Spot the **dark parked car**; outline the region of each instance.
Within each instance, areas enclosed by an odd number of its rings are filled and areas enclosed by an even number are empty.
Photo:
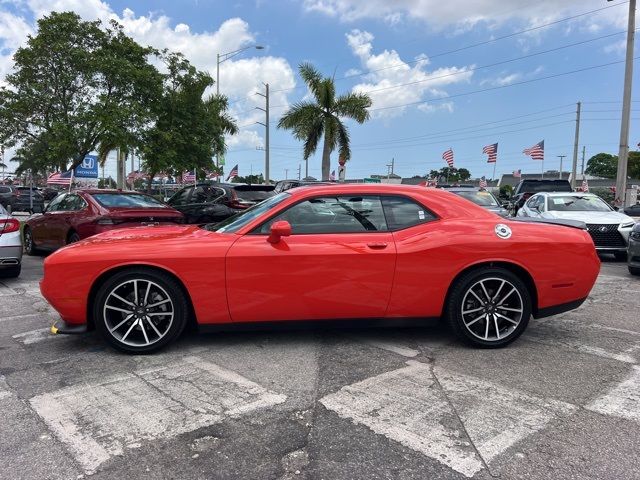
[[[631,232],[629,238],[627,260],[628,258],[628,269],[631,274],[636,275],[640,275],[640,223],[636,223]]]
[[[444,189],[464,198],[492,212],[504,217],[508,217],[508,212],[501,204],[493,194],[485,189],[464,187],[450,187]]]
[[[43,196],[45,201],[50,201],[52,200],[64,190],[51,187],[47,187],[41,190],[42,197]]]
[[[316,181],[301,180],[294,179],[290,180],[283,180],[276,182],[274,190],[275,194],[277,194],[290,189],[302,186],[307,186],[330,185],[334,183],[330,182]]]
[[[640,204],[636,204],[625,208],[624,211],[625,214],[634,217],[640,217]]]
[[[40,250],[54,250],[63,246],[108,230],[128,227],[163,224],[183,223],[183,214],[150,196],[135,192],[112,190],[87,189],[61,194],[51,201],[42,215],[37,215],[27,220],[23,230],[25,250],[29,254],[33,254]]]
[[[516,216],[518,211],[524,204],[527,199],[533,194],[543,192],[572,192],[571,184],[567,180],[553,179],[540,179],[538,180],[532,179],[521,180],[517,186],[510,201],[512,206],[512,215]]]
[[[0,204],[12,212],[21,212],[38,213],[43,211],[44,207],[44,199],[41,193],[35,188],[11,185],[0,185]]]
[[[204,182],[184,187],[168,200],[169,205],[184,214],[186,223],[217,223],[231,216],[275,195],[273,186],[263,185],[224,184]]]

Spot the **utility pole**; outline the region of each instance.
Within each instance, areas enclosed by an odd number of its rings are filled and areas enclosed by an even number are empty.
[[[289,171],[288,167],[286,170],[285,168],[285,179],[289,178],[288,177],[288,169]]]
[[[298,169],[298,180],[301,180],[301,164],[299,164]]]
[[[270,131],[269,118],[269,83],[264,83],[266,89],[264,94],[257,92],[256,94],[261,96],[265,98],[265,108],[255,107],[260,110],[265,112],[265,123],[259,122],[255,122],[264,126],[266,130],[265,137],[265,173],[264,180],[266,185],[269,185],[270,181],[269,174],[269,150],[270,152],[269,143],[270,139],[269,138]]]
[[[586,146],[583,146],[582,153],[582,160],[581,171],[581,175],[584,176],[585,155],[586,150]]]
[[[387,178],[388,179],[391,177],[389,176],[394,174],[394,158],[392,158],[392,162],[389,164],[387,164],[388,169],[388,173]]]
[[[577,165],[579,137],[580,120],[581,108],[581,102],[577,102],[576,119],[576,124],[574,142],[573,160],[572,164],[571,179],[571,186],[572,190],[576,190],[576,179]]]
[[[305,178],[308,178],[309,174],[308,169],[308,158],[306,158],[305,161]]]
[[[559,177],[557,178],[562,179],[562,171],[563,159],[567,156],[565,155],[558,155],[556,156],[560,158],[560,164]]]
[[[632,86],[635,22],[636,0],[629,0],[629,6],[625,72],[623,94],[623,103],[621,123],[618,161],[616,183],[616,196],[614,204],[619,207],[624,207],[626,198],[627,170],[629,148],[628,143]]]

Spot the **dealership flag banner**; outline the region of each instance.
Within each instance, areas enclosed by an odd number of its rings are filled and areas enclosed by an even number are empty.
[[[228,181],[238,176],[238,164],[231,169],[231,170],[226,180]]]
[[[479,188],[487,188],[488,184],[485,176],[482,176],[479,183]]]
[[[72,176],[72,171],[71,170],[61,173],[59,172],[55,172],[50,175],[47,180],[47,185],[57,185],[68,186],[71,184]]]
[[[442,155],[442,157],[446,162],[448,165],[451,169],[454,165],[454,154],[452,148],[447,149]]]
[[[196,177],[195,170],[194,171],[190,171],[184,174],[183,173],[182,179],[184,183],[189,183],[194,182],[196,181]]]
[[[494,143],[483,147],[483,153],[488,155],[487,163],[494,163],[493,169],[492,180],[495,179],[495,174],[497,159],[498,143]]]
[[[517,169],[519,170],[514,170],[513,172],[513,176],[517,178],[520,178],[521,176],[521,169]]]
[[[589,192],[589,188],[588,183],[586,178],[583,178],[582,185],[582,192]]]

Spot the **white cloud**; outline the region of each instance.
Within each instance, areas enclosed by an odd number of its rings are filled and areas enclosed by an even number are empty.
[[[535,77],[544,71],[544,66],[538,66],[533,71],[527,72],[514,72],[512,73],[502,72],[495,77],[487,78],[480,81],[480,85],[499,86],[505,86]]]
[[[342,21],[351,22],[365,18],[375,18],[391,23],[397,23],[406,18],[422,20],[438,31],[446,27],[454,26],[454,33],[468,30],[480,22],[493,26],[515,19],[531,24],[545,23],[566,16],[572,15],[606,6],[602,0],[539,0],[535,2],[528,0],[512,0],[508,2],[498,2],[494,0],[394,0],[304,0],[303,6],[306,11],[319,13],[341,19]],[[626,15],[625,5],[608,9],[596,14],[580,18],[576,21],[593,31],[604,25],[624,26]]]
[[[372,112],[373,117],[384,117],[388,118],[398,116],[404,113],[408,107],[383,109],[387,107],[423,101],[427,98],[442,98],[448,95],[443,89],[447,85],[468,81],[473,74],[465,67],[442,67],[432,71],[425,70],[430,61],[423,55],[417,57],[415,62],[411,65],[401,59],[399,54],[394,50],[385,50],[378,54],[373,54],[373,44],[374,36],[369,32],[357,30],[353,30],[346,35],[348,43],[355,55],[359,57],[362,67],[370,72],[363,77],[363,81],[354,87],[354,91],[364,92],[370,95],[373,101]],[[451,103],[436,102],[431,104],[426,103],[420,105],[420,110],[426,112],[441,108],[448,110],[453,109]]]
[[[208,71],[215,80],[216,75],[217,53],[231,52],[257,43],[257,39],[246,21],[240,18],[232,18],[223,22],[217,30],[208,32],[193,32],[187,24],[179,23],[172,27],[172,19],[166,16],[150,14],[137,16],[133,10],[127,8],[120,14],[114,12],[108,3],[98,0],[15,0],[21,9],[30,12],[36,20],[54,11],[74,11],[87,20],[99,19],[105,22],[114,19],[123,25],[125,32],[142,45],[149,45],[159,49],[166,48],[183,53],[187,59],[199,69]],[[231,112],[250,111],[238,117],[238,124],[242,125],[257,119],[257,113],[252,110],[254,106],[262,104],[263,100],[253,93],[264,90],[263,81],[281,89],[289,89],[296,85],[293,71],[285,59],[261,54],[250,48],[246,52],[222,63],[220,67],[220,91],[232,99],[250,96],[251,98],[235,105]],[[27,34],[33,33],[34,27],[23,18],[3,11],[0,15],[0,80],[6,75],[11,64],[11,55],[26,39]],[[288,105],[287,92],[274,93],[271,104]],[[238,138],[243,138],[255,146],[254,138],[244,134]]]

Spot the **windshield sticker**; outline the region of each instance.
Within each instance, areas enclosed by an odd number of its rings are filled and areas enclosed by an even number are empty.
[[[418,211],[418,215],[420,220],[424,220],[425,219],[425,215],[424,211],[420,211],[422,210]]]
[[[507,239],[511,237],[512,233],[511,229],[507,225],[501,224],[497,224],[495,227],[495,231],[496,235],[500,238]]]
[[[564,205],[565,203],[565,198],[561,198],[563,197],[559,198],[552,198],[552,201],[554,205]]]

